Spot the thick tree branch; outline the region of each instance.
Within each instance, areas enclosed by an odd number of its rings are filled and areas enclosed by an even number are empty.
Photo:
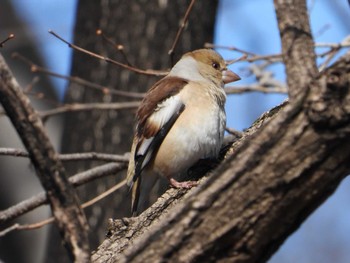
[[[318,70],[316,64],[316,56],[314,50],[314,43],[312,37],[307,11],[306,2],[305,0],[295,0],[291,1],[281,0],[274,0],[274,1],[280,33],[282,45],[283,60],[286,68],[288,89],[290,99],[294,99],[297,95],[306,93],[305,87],[318,75]]]
[[[45,189],[60,232],[70,255],[72,259],[81,262],[88,262],[90,257],[89,252],[89,246],[87,238],[87,232],[88,226],[84,214],[79,205],[78,198],[73,188],[69,183],[65,174],[65,170],[47,136],[40,118],[30,104],[29,98],[25,97],[21,89],[8,68],[4,59],[0,55],[0,100],[7,114],[11,120],[28,152],[32,163],[42,184]]]

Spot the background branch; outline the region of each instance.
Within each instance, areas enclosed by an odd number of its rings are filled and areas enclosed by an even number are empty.
[[[112,94],[121,96],[129,98],[135,98],[142,99],[145,95],[142,93],[118,90],[103,86],[86,80],[76,76],[68,76],[56,73],[49,70],[34,63],[28,59],[16,52],[12,54],[13,59],[18,59],[26,64],[30,67],[30,71],[34,73],[40,73],[58,78],[68,80],[72,82],[76,83],[80,85],[98,90],[104,93],[105,94]]]
[[[51,30],[49,30],[49,33],[60,40],[65,43],[71,48],[75,50],[86,54],[90,56],[114,65],[122,67],[136,73],[145,75],[158,76],[165,76],[168,72],[153,70],[149,70],[151,69],[144,70],[127,65],[103,56],[87,50],[71,43],[64,39],[60,36]]]
[[[54,216],[36,223],[28,224],[19,224],[17,223],[8,228],[7,228],[2,231],[0,231],[0,237],[1,237],[15,230],[31,230],[43,227],[44,226],[53,222],[54,222]],[[90,200],[82,204],[81,207],[84,209],[96,203],[114,192],[118,190],[122,187],[126,185],[126,180],[123,180],[123,181],[117,184]]]
[[[33,165],[41,182],[47,193],[49,201],[63,240],[72,259],[82,262],[88,262],[90,257],[89,246],[87,239],[87,232],[88,226],[84,214],[80,208],[77,196],[73,188],[68,182],[63,165],[58,159],[56,154],[46,134],[42,123],[38,115],[31,106],[29,101],[25,96],[8,68],[4,59],[0,55],[0,100],[7,114],[11,120],[28,152]]]
[[[92,181],[106,176],[115,175],[116,173],[126,169],[127,165],[126,163],[108,163],[106,164],[92,168],[83,172],[77,174],[69,178],[69,182],[75,187],[79,186]],[[42,192],[28,199],[23,201],[0,212],[0,224],[4,224],[48,202],[47,196],[45,192]]]
[[[290,99],[294,99],[298,95],[306,93],[306,86],[317,76],[318,72],[316,64],[316,56],[314,50],[314,44],[310,28],[309,19],[305,0],[294,0],[291,2],[280,0],[274,0],[275,7],[278,23],[282,45],[283,60],[286,68],[287,80]]]
[[[78,153],[64,154],[60,154],[58,155],[58,159],[65,162],[69,161],[88,160],[97,160],[101,161],[118,162],[122,162],[127,163],[129,160],[128,156],[124,155],[120,155],[101,153],[91,152],[88,152],[84,153]],[[9,156],[25,157],[29,157],[29,154],[25,151],[21,149],[9,148],[0,148],[0,155]]]
[[[44,121],[49,117],[67,112],[85,111],[102,110],[116,110],[135,109],[139,106],[140,102],[138,101],[136,102],[129,102],[107,103],[81,103],[67,104],[63,106],[49,110],[41,112],[40,111],[40,116]]]

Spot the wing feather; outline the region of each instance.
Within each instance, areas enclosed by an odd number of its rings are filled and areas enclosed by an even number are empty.
[[[178,94],[179,92],[188,82],[182,78],[174,77],[166,77],[155,84],[149,91],[142,102],[137,113],[137,122],[136,133],[133,142],[127,175],[127,184],[132,190],[132,209],[134,213],[136,210],[139,196],[141,179],[140,176],[142,171],[152,158],[156,152],[169,131],[183,111],[185,107]]]

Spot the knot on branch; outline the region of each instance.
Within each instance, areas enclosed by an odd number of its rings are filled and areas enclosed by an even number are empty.
[[[135,222],[134,218],[128,218],[116,219],[114,220],[110,218],[108,221],[106,237],[108,237],[108,238],[115,234],[120,234],[125,232],[130,228],[128,227]]]
[[[307,105],[308,107],[307,112],[311,122],[315,125],[316,128],[326,130],[332,130],[346,127],[349,132],[350,130],[349,126],[350,122],[350,56],[342,59],[327,70],[321,75],[317,82],[311,85],[318,85],[318,88],[312,90]]]

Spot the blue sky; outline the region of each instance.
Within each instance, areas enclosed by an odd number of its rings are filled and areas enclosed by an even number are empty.
[[[339,262],[350,262],[350,252],[348,248],[350,241],[350,210],[347,206],[350,202],[350,183],[348,178],[342,184],[335,194],[302,225],[301,229],[290,237],[279,251],[270,261],[271,263],[284,262]],[[280,52],[280,43],[278,29],[273,7],[273,1],[249,0],[221,0],[218,12],[215,39],[216,44],[238,47],[259,54],[274,54]],[[38,0],[14,0],[15,7],[30,27],[32,35],[39,45],[49,69],[62,74],[69,74],[71,49],[47,33],[50,28],[71,41],[74,19],[76,2],[71,0],[50,1]],[[312,30],[317,42],[339,42],[346,36],[350,34],[350,10],[348,0],[314,0],[308,2],[310,9]],[[241,130],[248,127],[260,114],[287,98],[283,95],[253,93],[241,95],[229,96],[227,105],[228,126]],[[247,64],[235,64],[231,68],[242,77],[241,84],[254,82],[254,78],[248,76],[243,68]],[[275,73],[275,77],[281,81],[285,79],[283,66],[275,66],[270,69]],[[57,79],[53,81],[57,88],[59,96],[63,97],[65,82]],[[218,50],[226,59],[237,58],[239,55],[230,51]]]

